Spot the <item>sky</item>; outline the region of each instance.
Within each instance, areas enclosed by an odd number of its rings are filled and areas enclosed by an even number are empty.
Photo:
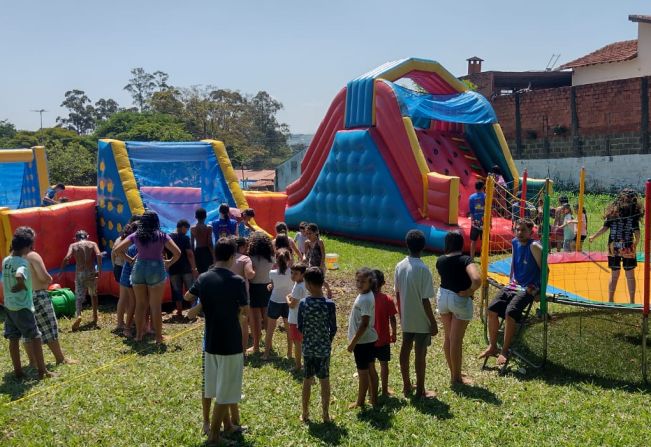
[[[44,108],[43,127],[54,125],[57,116],[66,115],[60,105],[67,90],[83,89],[93,102],[100,98],[113,98],[122,106],[131,106],[131,97],[124,89],[133,67],[142,67],[149,72],[160,70],[168,73],[174,86],[211,85],[253,94],[263,89],[285,105],[278,117],[289,125],[292,133],[314,133],[336,93],[352,79],[388,61],[412,56],[436,60],[458,77],[467,73],[467,57],[478,56],[485,60],[482,69],[508,71],[545,69],[552,54],[560,54],[559,65],[616,41],[637,37],[637,24],[627,21],[628,14],[651,14],[651,3],[641,0],[492,0],[469,0],[459,1],[413,0],[406,2],[378,0],[277,1],[163,0],[77,0],[0,0],[0,120],[7,119],[21,129],[38,130],[39,114],[31,111]]]

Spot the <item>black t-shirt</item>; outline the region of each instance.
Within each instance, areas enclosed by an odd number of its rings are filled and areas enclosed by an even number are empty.
[[[472,281],[466,271],[466,267],[474,262],[471,257],[466,255],[453,255],[455,256],[442,255],[437,259],[436,266],[438,272],[441,278],[441,287],[456,293],[468,289],[471,285]]]
[[[169,269],[169,275],[177,275],[191,273],[192,271],[190,263],[186,251],[191,249],[191,242],[189,236],[175,232],[174,233],[170,233],[170,237],[175,244],[177,245],[181,252],[181,255],[178,261],[171,265]]]
[[[230,355],[243,353],[239,315],[240,307],[247,306],[247,297],[245,283],[243,278],[224,268],[212,268],[206,272],[200,275],[189,291],[191,294],[200,298],[205,318],[205,352],[217,355]]]
[[[604,222],[604,226],[610,229],[608,244],[609,248],[609,254],[614,255],[618,255],[620,251],[624,250],[625,251],[632,248],[634,239],[634,233],[640,230],[639,222],[640,220],[640,215],[632,211],[624,210],[622,213],[622,217],[617,217],[608,219]]]

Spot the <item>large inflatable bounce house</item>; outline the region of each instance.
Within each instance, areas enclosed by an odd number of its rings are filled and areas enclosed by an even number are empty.
[[[40,205],[41,200],[49,186],[47,161],[44,147],[40,146],[27,149],[0,149],[0,207],[11,209],[17,209],[31,207]]]
[[[467,218],[469,195],[473,193],[475,181],[484,178],[493,165],[500,166],[506,180],[517,188],[518,174],[495,114],[490,104],[482,95],[470,90],[437,62],[413,58],[387,63],[351,81],[337,94],[318,129],[302,163],[302,176],[287,188],[288,204],[285,220],[294,227],[301,221],[316,221],[322,230],[363,239],[402,243],[407,230],[417,228],[424,232],[430,249],[442,251],[445,233],[451,229],[460,229],[468,236],[470,224]],[[496,218],[491,231],[511,235],[511,222]]]

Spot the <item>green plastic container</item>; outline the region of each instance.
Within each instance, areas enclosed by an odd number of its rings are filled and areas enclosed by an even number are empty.
[[[54,310],[57,317],[63,317],[61,316],[71,317],[75,315],[76,307],[76,301],[74,293],[69,288],[60,288],[48,292],[51,299]]]

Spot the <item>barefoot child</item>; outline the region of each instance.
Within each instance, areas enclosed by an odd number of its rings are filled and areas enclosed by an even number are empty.
[[[279,268],[270,271],[269,276],[271,283],[269,287],[271,294],[268,305],[267,314],[267,322],[265,340],[265,351],[263,357],[264,360],[268,360],[272,349],[273,334],[276,328],[277,320],[282,317],[285,327],[288,325],[288,318],[289,308],[286,299],[287,295],[291,292],[292,286],[291,273],[289,267],[291,260],[291,255],[289,251],[285,249],[280,249],[277,254],[276,259]],[[292,358],[291,344],[289,331],[286,331],[287,341],[287,358]]]
[[[412,348],[415,352],[416,388],[416,397],[423,398],[428,398],[436,396],[433,392],[426,391],[425,386],[426,355],[428,347],[431,343],[431,337],[438,333],[438,328],[432,309],[430,300],[434,297],[433,279],[430,270],[420,258],[426,244],[425,236],[421,230],[410,230],[406,236],[406,244],[409,252],[408,256],[395,266],[394,284],[401,322],[402,334],[402,343],[400,353],[400,368],[403,381],[403,392],[406,397],[413,392],[409,369],[409,364]]]
[[[32,281],[29,262],[23,257],[31,251],[33,244],[33,238],[31,233],[23,230],[17,230],[13,235],[10,255],[3,259],[2,270],[4,301],[6,318],[4,325],[4,337],[9,340],[9,351],[16,378],[24,377],[20,357],[20,338],[23,337],[26,341],[26,348],[34,359],[40,379],[53,376],[46,368],[43,355],[41,336],[34,314],[34,307],[32,291]]]
[[[295,370],[298,373],[302,368],[301,358],[302,342],[302,336],[298,329],[298,309],[300,301],[307,296],[307,292],[305,288],[304,279],[304,275],[307,267],[301,263],[291,266],[291,278],[294,283],[291,293],[286,298],[289,309],[289,313],[288,317],[290,342],[294,348]]]
[[[102,256],[96,243],[92,241],[88,240],[89,234],[84,230],[78,230],[75,235],[76,242],[70,244],[68,251],[61,264],[60,270],[62,273],[64,268],[74,256],[75,264],[75,286],[76,308],[76,319],[72,326],[73,331],[78,330],[81,322],[81,316],[83,304],[86,297],[86,291],[90,294],[93,314],[93,325],[97,327],[98,317],[98,308],[97,281],[101,272],[102,260]]]
[[[298,329],[303,337],[302,351],[304,362],[304,375],[302,393],[302,408],[301,421],[309,423],[309,405],[312,382],[315,375],[319,378],[321,389],[321,397],[323,421],[330,422],[329,408],[330,400],[330,391],[329,372],[331,349],[331,345],[337,330],[336,319],[336,310],[334,302],[324,297],[323,292],[324,277],[323,271],[316,267],[311,267],[306,270],[304,277],[305,287],[309,295],[300,302],[298,312]]]
[[[47,289],[53,278],[49,275],[42,258],[32,247],[31,251],[25,255],[25,259],[30,263],[30,275],[32,279],[34,314],[38,328],[41,333],[41,342],[47,344],[54,356],[57,364],[65,363],[70,364],[76,364],[77,361],[64,356],[58,339],[59,337],[58,322]],[[24,231],[30,234],[35,239],[36,235],[33,229],[29,227],[19,227],[18,230]],[[31,352],[25,345],[25,349],[30,359],[30,364],[34,365],[36,361],[30,356]]]
[[[375,286],[373,290],[375,303],[375,327],[378,337],[374,347],[374,358],[378,360],[380,364],[380,373],[383,396],[389,396],[394,393],[388,388],[389,364],[391,353],[390,344],[396,342],[396,336],[397,324],[395,315],[397,314],[395,303],[392,298],[382,292],[382,288],[385,284],[385,278],[383,272],[379,270],[373,270],[375,278]],[[377,384],[378,381],[377,372],[375,368],[375,362],[372,362],[369,371]]]
[[[190,228],[191,247],[194,251],[194,255],[197,269],[199,274],[203,273],[208,270],[210,266],[214,263],[212,235],[212,230],[205,222],[207,215],[206,209],[198,208],[195,212],[196,224]]]
[[[305,252],[305,241],[307,240],[306,231],[308,223],[303,221],[299,225],[299,230],[294,237],[294,241],[300,253],[300,259],[304,258]]]
[[[354,354],[359,381],[357,401],[350,408],[364,407],[367,391],[370,395],[369,401],[374,407],[377,403],[377,373],[374,378],[368,371],[374,359],[375,349],[375,343],[378,338],[375,328],[375,299],[372,291],[374,287],[375,280],[372,270],[365,268],[360,268],[356,274],[356,284],[359,294],[356,298],[350,313],[348,329],[348,351]]]

